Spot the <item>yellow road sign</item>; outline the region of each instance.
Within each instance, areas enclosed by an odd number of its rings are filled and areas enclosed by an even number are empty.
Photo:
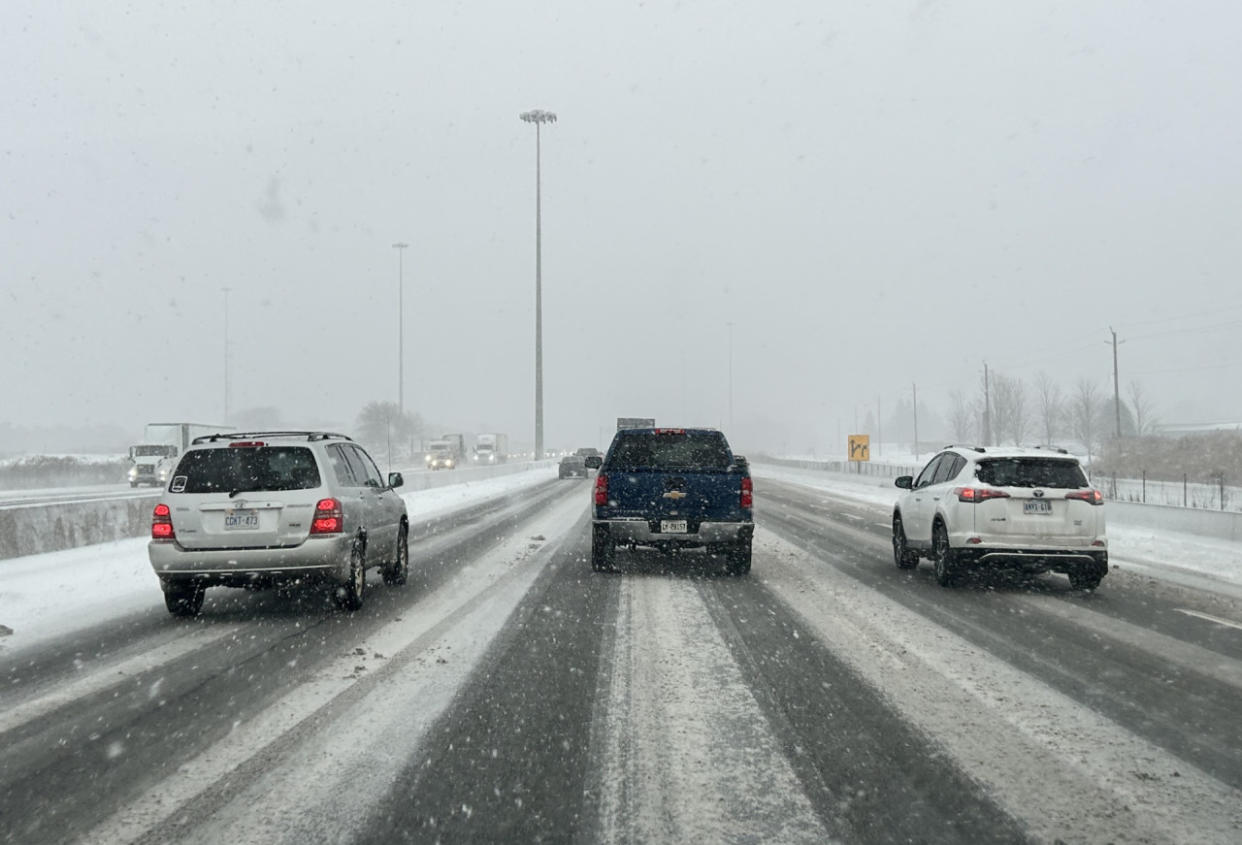
[[[848,460],[854,462],[869,462],[870,458],[869,441],[869,435],[860,434],[858,435],[849,435],[848,442]]]

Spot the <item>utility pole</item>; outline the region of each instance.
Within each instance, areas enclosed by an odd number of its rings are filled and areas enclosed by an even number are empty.
[[[224,420],[224,424],[228,426],[230,409],[229,358],[229,294],[232,288],[224,287],[220,290],[224,293]]]
[[[877,395],[877,436],[878,454],[881,458],[883,454],[882,421],[882,409],[881,398]]]
[[[917,415],[917,384],[912,382],[913,404],[914,445],[914,454],[917,463],[919,456],[918,418]]]
[[[990,381],[988,365],[985,360],[984,365],[984,397],[985,401],[984,412],[984,441],[983,446],[991,446],[991,423],[990,400]]]
[[[733,322],[728,322],[728,338],[729,390],[728,394],[729,406],[729,426],[731,435],[735,435],[733,428],[734,424],[733,413],[734,402],[733,397]]]
[[[1112,338],[1111,342],[1113,354],[1114,396],[1115,414],[1115,435],[1118,440],[1121,438],[1121,425],[1118,360],[1118,344],[1117,333],[1110,326],[1109,328]]]
[[[536,372],[535,399],[535,458],[540,461],[543,457],[544,446],[542,322],[541,253],[541,126],[545,123],[553,123],[558,120],[555,113],[537,109],[531,111],[523,112],[519,116],[522,121],[534,124],[536,131],[536,255],[535,280],[536,284],[535,361]]]
[[[404,361],[403,342],[403,252],[410,244],[399,242],[392,245],[397,250],[399,267],[398,286],[398,401],[399,409],[402,419],[404,418],[404,406],[403,391],[404,387],[403,366]]]

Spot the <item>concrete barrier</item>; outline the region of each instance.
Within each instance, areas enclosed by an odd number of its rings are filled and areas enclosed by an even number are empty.
[[[0,560],[143,536],[150,531],[152,509],[163,493],[158,490],[146,495],[121,499],[85,499],[80,501],[8,506],[0,510]],[[399,491],[406,493],[514,474],[538,467],[555,465],[555,461],[506,463],[498,465],[431,472],[422,469],[402,470],[405,484]]]

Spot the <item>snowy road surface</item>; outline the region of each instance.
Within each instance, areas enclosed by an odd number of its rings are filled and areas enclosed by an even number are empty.
[[[319,598],[219,590],[209,592],[202,618],[177,622],[155,607],[126,607],[81,628],[0,653],[0,841],[5,842],[933,842],[1242,842],[1242,604],[1232,596],[1118,571],[1094,594],[1073,593],[1060,575],[940,589],[926,564],[911,572],[893,567],[883,504],[839,499],[788,481],[760,479],[754,569],[745,579],[717,575],[700,554],[621,553],[621,574],[593,574],[588,563],[588,482],[539,481],[443,520],[413,543],[411,583],[402,589],[372,583],[364,608],[351,616]]]

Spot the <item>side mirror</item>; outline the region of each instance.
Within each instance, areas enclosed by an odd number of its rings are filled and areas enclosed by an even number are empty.
[[[584,460],[585,466],[589,469],[599,469],[602,465],[602,458],[599,456],[586,456]]]
[[[404,482],[402,474],[399,472],[390,472],[388,475],[388,486],[391,488],[397,488],[403,486]]]
[[[733,467],[739,471],[746,471],[749,467],[749,463],[746,457],[739,455],[733,455]]]
[[[902,489],[912,489],[913,483],[913,476],[907,475],[896,477],[894,482],[895,486]]]

